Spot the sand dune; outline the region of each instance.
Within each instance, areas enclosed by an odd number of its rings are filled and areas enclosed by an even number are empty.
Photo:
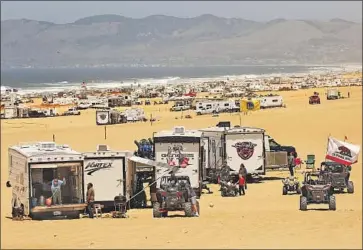
[[[5,188],[8,172],[7,147],[16,143],[27,141],[51,140],[54,133],[57,143],[64,143],[79,151],[95,150],[97,144],[107,143],[112,149],[135,150],[133,140],[152,136],[152,132],[171,128],[175,125],[182,125],[188,128],[201,128],[214,125],[220,121],[229,120],[236,125],[240,123],[240,115],[223,114],[218,117],[202,116],[191,119],[180,119],[180,113],[169,113],[166,105],[151,106],[145,108],[147,114],[159,117],[160,121],[152,123],[121,124],[107,127],[108,138],[104,140],[104,127],[96,126],[94,110],[83,111],[81,116],[41,119],[1,120],[1,226],[2,248],[192,248],[342,248],[362,249],[362,157],[353,167],[351,178],[355,185],[355,194],[337,194],[337,211],[324,211],[325,206],[311,206],[319,209],[305,212],[299,211],[299,198],[295,195],[282,196],[281,180],[266,180],[262,183],[249,185],[246,197],[223,198],[217,193],[203,195],[201,199],[201,218],[181,218],[153,219],[151,209],[128,211],[130,219],[85,219],[69,221],[30,221],[16,222],[6,218],[10,213],[11,190]],[[362,145],[362,103],[361,88],[341,88],[343,96],[349,89],[352,98],[333,101],[325,101],[322,89],[322,105],[308,105],[308,97],[314,90],[306,90],[282,93],[288,108],[257,111],[246,116],[241,116],[241,125],[261,127],[266,129],[267,133],[283,144],[294,145],[302,158],[311,153],[315,154],[319,163],[324,157],[328,134],[341,139],[346,135],[351,143]],[[275,172],[267,175],[283,178],[287,173]],[[218,186],[212,186],[214,191],[218,190]]]

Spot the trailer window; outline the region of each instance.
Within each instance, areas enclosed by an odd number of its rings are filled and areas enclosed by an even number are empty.
[[[271,101],[273,102],[278,102],[278,99],[274,99],[274,100]]]

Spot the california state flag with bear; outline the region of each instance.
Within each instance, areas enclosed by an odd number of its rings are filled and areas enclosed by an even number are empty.
[[[360,152],[360,146],[348,143],[347,142],[338,140],[332,137],[328,137],[328,144],[326,156],[326,159],[346,165],[350,165],[355,163],[358,161],[358,157]]]

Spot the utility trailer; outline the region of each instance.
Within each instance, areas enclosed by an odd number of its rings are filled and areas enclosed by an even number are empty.
[[[109,211],[114,210],[114,198],[119,195],[126,196],[126,181],[127,159],[133,155],[131,151],[111,151],[107,145],[98,145],[96,152],[87,152],[83,153],[84,159],[84,190],[87,190],[87,184],[92,183],[96,191],[95,199],[95,203],[100,204],[104,206],[103,211]]]
[[[9,161],[9,178],[7,184],[12,190],[12,210],[23,207],[23,215],[31,217],[33,219],[75,219],[79,218],[80,213],[84,211],[86,205],[84,201],[84,187],[83,158],[82,154],[73,150],[66,145],[57,145],[53,142],[38,142],[34,143],[25,143],[13,146],[8,149]],[[61,187],[61,191],[62,205],[58,204],[45,207],[44,200],[52,196],[51,187],[51,182],[54,178],[65,179],[65,183]]]
[[[236,127],[225,131],[224,139],[224,148],[226,155],[226,160],[229,167],[233,170],[238,171],[242,162],[245,166],[249,175],[265,175],[266,168],[265,153],[265,130],[263,129],[251,127]]]
[[[202,181],[204,178],[202,168],[203,163],[202,161],[203,157],[202,136],[202,132],[198,131],[188,131],[183,127],[176,127],[170,131],[161,131],[153,134],[155,161],[167,163],[170,166],[178,166],[180,168],[175,175],[178,176],[188,176],[190,180],[191,186],[195,191],[198,199],[200,197],[202,189]],[[160,167],[156,167],[156,172],[155,176],[157,180],[157,189],[160,189],[161,176],[170,176],[166,168]]]

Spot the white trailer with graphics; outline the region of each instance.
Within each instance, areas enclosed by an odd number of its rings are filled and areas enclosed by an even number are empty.
[[[198,131],[188,131],[183,127],[176,127],[171,131],[161,131],[153,134],[155,161],[167,163],[171,166],[180,166],[179,170],[174,174],[177,176],[188,176],[192,187],[195,191],[198,198],[201,194],[203,176],[202,169],[201,145],[202,137],[202,132]],[[170,176],[168,169],[157,166],[155,176],[157,180],[157,188],[160,188],[161,176]]]
[[[238,128],[233,128],[225,132],[225,139],[224,146],[226,154],[226,159],[227,163],[232,170],[238,171],[242,162],[247,170],[248,174],[253,175],[264,175],[266,170],[265,153],[265,130],[259,128],[249,127],[236,127]]]
[[[24,215],[36,219],[48,219],[57,218],[78,219],[81,212],[83,212],[86,206],[84,198],[85,190],[84,191],[83,155],[66,145],[58,145],[53,142],[39,142],[31,143],[29,142],[9,147],[8,153],[9,159],[9,174],[7,186],[12,189],[12,203],[13,213],[18,207],[23,207]],[[61,186],[61,191],[60,200],[54,201],[54,195],[51,191],[51,183],[54,178],[65,181]],[[52,205],[46,205],[47,198],[52,198]]]
[[[111,151],[107,145],[98,145],[96,152],[87,152],[83,153],[84,157],[84,189],[86,194],[88,183],[92,183],[95,190],[95,203],[104,205],[104,211],[109,211],[110,209],[114,209],[114,198],[119,195],[126,196],[126,174],[128,161],[127,159],[132,156],[132,151]]]

